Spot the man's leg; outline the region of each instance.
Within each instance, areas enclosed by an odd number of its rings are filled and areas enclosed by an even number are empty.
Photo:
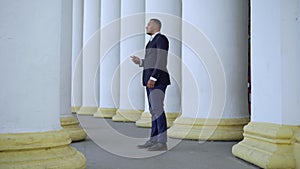
[[[157,141],[161,143],[166,143],[167,141],[167,123],[165,114],[164,112],[158,117],[157,122],[157,126],[158,134],[157,138],[158,137]]]
[[[166,86],[162,85],[158,85],[160,86],[157,86],[153,89],[150,90],[150,95],[149,93],[148,97],[150,101],[151,105],[152,112],[151,110],[152,120],[152,124],[154,124],[156,128],[157,132],[157,141],[159,143],[153,146],[148,149],[154,151],[157,150],[166,150],[167,148],[166,144],[167,140],[167,130],[166,117],[164,111],[164,104],[165,92]]]
[[[152,115],[152,120],[151,133],[150,140],[153,142],[158,142],[158,136],[157,138],[158,132],[158,128],[157,119],[153,116]]]
[[[145,144],[139,145],[138,144],[138,148],[148,148],[156,144],[157,142],[158,129],[157,126],[157,121],[154,117],[152,114],[152,117],[152,122],[150,138]],[[149,110],[151,114],[152,110],[151,103],[151,98],[149,96],[152,89],[150,89],[146,87],[147,96],[149,105]]]
[[[155,130],[156,130],[154,134],[158,135],[157,136],[157,141],[161,143],[166,143],[167,141],[167,125],[166,118],[164,110],[164,105],[165,91],[167,86],[163,85],[158,85],[151,89],[149,91],[148,98],[150,102],[149,105],[151,105],[152,123],[152,125],[155,125]]]
[[[152,116],[152,122],[151,129],[150,140],[151,142],[155,142],[156,144],[157,140],[158,130],[157,121],[154,117],[153,114]],[[153,89],[146,88],[148,101],[150,114],[152,114],[152,111],[151,102],[151,98],[149,97],[150,93],[152,90]]]

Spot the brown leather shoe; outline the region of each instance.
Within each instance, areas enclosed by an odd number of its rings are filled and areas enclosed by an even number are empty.
[[[136,146],[141,149],[146,149],[153,146],[154,145],[158,143],[152,141],[148,141],[144,144]]]
[[[152,146],[147,149],[149,151],[167,151],[168,150],[167,145],[166,143],[158,143]]]

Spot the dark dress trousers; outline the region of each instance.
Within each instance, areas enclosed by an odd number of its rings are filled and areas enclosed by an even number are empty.
[[[154,142],[167,143],[167,125],[166,118],[164,110],[164,103],[163,105],[165,95],[165,91],[168,85],[170,85],[170,79],[169,74],[167,68],[167,62],[169,46],[169,42],[167,38],[163,35],[159,33],[147,44],[146,49],[145,57],[142,61],[142,66],[144,67],[143,72],[142,82],[144,86],[147,86],[147,83],[151,76],[157,80],[155,83],[154,88],[148,89],[150,88],[146,87],[149,105],[149,109],[152,116],[152,121],[151,136],[150,140]]]

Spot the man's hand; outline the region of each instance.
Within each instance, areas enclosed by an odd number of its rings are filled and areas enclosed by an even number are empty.
[[[134,63],[139,65],[140,63],[140,58],[136,56],[131,56],[132,60]]]
[[[154,87],[155,83],[155,81],[153,80],[148,80],[147,87],[151,89],[152,88]]]

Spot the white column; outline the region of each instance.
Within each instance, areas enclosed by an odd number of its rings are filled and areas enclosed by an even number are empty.
[[[69,146],[71,141],[67,133],[61,130],[60,121],[60,105],[64,102],[60,100],[61,68],[61,59],[66,56],[61,56],[62,39],[64,14],[67,12],[63,5],[71,1],[49,0],[41,1],[29,0],[16,2],[8,0],[3,0],[0,4],[0,32],[1,36],[0,43],[0,53],[1,57],[0,68],[1,85],[0,92],[0,106],[3,111],[0,115],[0,168],[36,168],[37,166],[41,168],[85,168],[85,159],[83,155]]]
[[[248,49],[247,39],[248,37],[248,2],[237,0],[226,1],[214,0],[209,1],[203,0],[183,0],[183,21],[182,70],[182,113],[181,117],[176,119],[173,126],[169,131],[169,136],[179,138],[208,140],[240,140],[242,137],[242,128],[249,120],[249,116],[247,102],[247,71]]]
[[[130,56],[135,55],[140,56],[144,56],[145,22],[145,2],[140,0],[121,0],[121,31],[120,54],[120,104],[115,116],[113,117],[113,121],[135,121],[139,119],[142,112],[144,108],[144,90],[141,83],[141,69],[137,66],[132,63]]]
[[[74,0],[73,3],[73,11],[72,42],[72,89],[71,96],[72,112],[77,112],[80,108],[82,104],[82,59],[83,39],[83,0]]]
[[[72,115],[71,106],[71,82],[72,76],[71,78],[72,52],[72,16],[73,0],[63,0],[62,3],[62,8],[64,9],[62,15],[61,38],[61,46],[60,50],[61,54],[61,60],[60,65],[61,63],[60,76],[60,103],[61,125],[64,129],[71,137],[72,141],[77,141],[86,139],[86,134],[84,130],[80,127],[77,119]]]
[[[296,137],[296,142],[294,148],[294,152],[296,159],[296,163],[297,169],[300,169],[300,131],[299,131],[297,136]],[[298,0],[298,21],[300,17],[300,0]],[[298,55],[300,54],[300,43],[298,43]],[[298,33],[298,42],[300,41],[300,33]],[[300,22],[298,22],[298,29],[300,29]]]
[[[99,77],[100,43],[100,0],[84,0],[84,7],[83,30],[83,63],[82,86],[82,106],[76,114],[87,115],[92,115],[97,112],[99,97]]]
[[[299,106],[300,87],[300,78],[299,76],[300,68],[298,64],[300,59],[299,46],[299,25],[297,13],[299,13],[299,8],[297,5],[298,0],[293,0],[289,2],[275,0],[273,5],[269,7],[272,9],[269,13],[259,13],[262,7],[265,3],[255,1],[252,3],[253,7],[252,24],[252,79],[253,86],[252,103],[252,122],[264,122],[288,125],[300,125],[300,115],[297,107]],[[273,26],[271,30],[263,24],[268,16],[272,16],[274,14],[272,18],[268,20],[268,25]]]
[[[300,99],[300,77],[299,75],[300,69],[299,65],[300,61],[300,37],[299,15],[300,9],[299,4],[299,0],[284,1],[278,0],[269,0],[263,1],[256,0],[251,1],[252,25],[251,46],[252,62],[252,105],[251,122],[245,127],[244,132],[245,137],[243,141],[233,147],[233,154],[263,168],[300,168],[300,162],[299,149],[299,135],[298,138],[298,143],[294,144],[295,138],[300,131],[300,116],[299,111]],[[266,5],[269,5],[266,13]]]
[[[168,128],[172,125],[174,120],[176,119],[181,111],[181,36],[182,32],[181,27],[182,27],[181,20],[182,11],[181,0],[166,0],[162,1],[158,0],[146,0],[146,25],[151,18],[157,18],[161,20],[162,24],[162,28],[161,33],[167,36],[169,43],[168,68],[171,80],[171,85],[169,85],[166,91],[165,102],[165,109],[167,120]],[[136,126],[147,127],[151,127],[151,116],[149,112],[149,107],[145,107],[145,111],[142,113],[141,119],[136,122]],[[148,100],[146,99],[144,103],[148,105]],[[148,42],[149,36],[146,37],[146,42]]]
[[[120,0],[111,0],[109,1],[101,1],[101,31],[100,54],[100,102],[98,110],[94,115],[96,117],[112,118],[116,113],[118,105],[119,100],[114,100],[112,95],[116,92],[119,97],[119,91],[120,89],[119,84],[119,80],[115,79],[118,81],[118,86],[114,85],[113,81],[114,77],[119,77],[119,73],[118,68],[120,61],[120,10],[121,4]],[[112,6],[114,10],[110,10]]]

